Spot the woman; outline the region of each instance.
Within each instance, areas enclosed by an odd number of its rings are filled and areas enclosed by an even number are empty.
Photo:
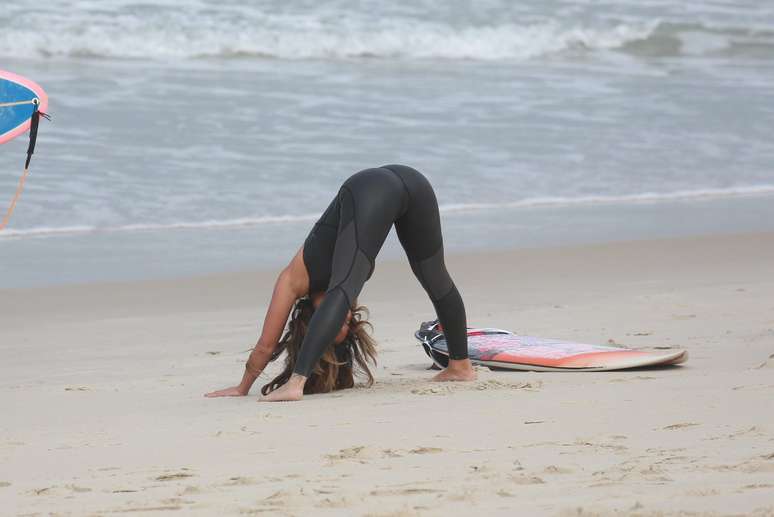
[[[447,339],[450,355],[449,366],[432,379],[438,381],[471,381],[476,377],[467,353],[466,317],[462,299],[445,267],[437,200],[429,181],[415,169],[401,165],[389,165],[361,171],[348,178],[289,264],[278,277],[260,337],[248,360],[242,382],[237,386],[207,394],[207,396],[245,396],[255,380],[275,354],[286,321],[297,300],[309,295],[317,303],[292,366],[292,373],[281,386],[268,385],[263,401],[292,401],[302,399],[308,378],[328,348],[344,342],[351,328],[356,298],[373,272],[375,259],[393,224],[415,274],[432,301]]]

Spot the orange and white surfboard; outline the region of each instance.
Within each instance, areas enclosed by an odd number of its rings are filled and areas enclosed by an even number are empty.
[[[687,351],[680,349],[656,350],[638,350],[606,345],[589,344],[553,339],[518,335],[506,330],[489,328],[478,329],[468,328],[468,351],[472,363],[497,369],[544,371],[596,371],[617,370],[649,366],[681,364],[689,358]],[[437,366],[444,367],[448,364],[448,351],[445,337],[437,321],[423,323],[415,335],[422,345],[426,352]]]

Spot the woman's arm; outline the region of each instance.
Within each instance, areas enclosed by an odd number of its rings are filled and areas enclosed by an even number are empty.
[[[246,387],[245,394],[263,370],[271,357],[283,332],[289,315],[296,300],[308,292],[308,276],[303,262],[302,253],[300,249],[290,263],[280,274],[275,284],[270,305],[265,318],[261,334],[245,365],[245,373],[239,386]]]
[[[246,363],[243,377],[239,385],[210,393],[204,395],[209,397],[226,396],[243,396],[247,394],[251,387],[268,363],[282,335],[289,315],[296,300],[308,293],[309,279],[303,259],[301,248],[279,275],[275,284],[270,304],[263,325],[261,334]]]

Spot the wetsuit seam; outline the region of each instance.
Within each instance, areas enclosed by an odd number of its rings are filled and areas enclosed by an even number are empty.
[[[351,223],[354,227],[355,237],[355,252],[352,257],[350,265],[347,273],[342,280],[333,287],[343,291],[349,306],[350,302],[349,297],[346,292],[341,286],[344,282],[348,281],[354,268],[357,258],[357,252],[360,251],[359,242],[357,232],[357,227],[354,196],[351,190],[347,186],[342,186],[340,190],[346,190],[350,196],[353,206],[353,211]],[[338,240],[343,232],[343,227],[342,230],[337,237]],[[339,218],[341,219],[341,212]]]
[[[393,173],[400,181],[406,194],[407,198],[406,209],[402,212],[405,213],[408,209],[412,200],[410,191],[404,180],[401,175],[394,170],[386,166],[381,168],[389,171]]]
[[[346,278],[348,279],[354,266],[357,256],[357,251],[361,252],[366,257],[369,262],[370,267],[369,278],[375,268],[375,259],[372,259],[366,251],[360,247],[360,243],[358,229],[356,203],[354,193],[348,187],[344,186],[342,188],[347,190],[351,197],[353,208],[353,214],[352,219],[355,229],[355,242],[356,254],[349,272]]]
[[[456,287],[452,281],[452,285],[450,289],[442,296],[435,300],[434,301],[438,303],[439,303],[452,293]]]
[[[310,259],[307,258],[307,252],[309,247],[311,243],[310,241],[317,237],[316,236],[313,231],[310,236],[305,239],[301,254],[303,263],[309,279],[309,291],[310,293],[314,292],[314,287],[318,284],[315,272],[313,274],[314,267],[310,267]]]
[[[353,207],[353,211],[352,222],[354,226],[355,230],[355,247],[356,251],[360,251],[370,262],[373,262],[366,251],[360,247],[357,218],[356,213],[357,213],[356,206],[355,197],[351,190],[347,187],[341,187],[348,191],[351,197]],[[351,273],[353,265],[350,268],[350,273]],[[353,264],[354,266],[355,259],[353,259]],[[349,278],[349,273],[346,277]]]
[[[433,253],[426,257],[418,260],[412,261],[410,259],[410,263],[413,262],[421,273],[422,277],[422,281],[424,281],[425,274],[423,270],[423,263],[436,256],[439,252],[443,250],[443,246],[439,246]],[[434,302],[440,302],[450,294],[455,289],[455,285],[452,280],[451,286],[447,292],[441,296],[436,298],[430,295],[431,300]]]
[[[349,193],[353,207],[352,208],[353,213],[352,216],[352,222],[354,226],[355,230],[355,245],[356,249],[360,250],[359,241],[358,230],[356,212],[357,214],[356,208],[355,197],[352,191],[346,186],[342,186],[342,190],[345,190]]]
[[[443,246],[439,246],[441,247],[436,248],[433,252],[428,255],[427,256],[420,259],[415,259],[415,262],[420,263],[424,262],[432,258],[438,254],[443,248]]]
[[[340,285],[342,284],[338,284],[332,289],[340,289],[343,294],[347,302],[347,306],[350,307],[352,306],[351,300],[349,298],[347,291]]]

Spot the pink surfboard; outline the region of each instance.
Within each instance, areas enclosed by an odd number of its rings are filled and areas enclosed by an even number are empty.
[[[506,330],[496,329],[472,329],[468,330],[468,352],[473,363],[495,369],[542,371],[603,371],[663,365],[675,365],[686,361],[688,357],[687,351],[679,349],[659,350],[636,350],[606,345],[587,344],[560,340],[518,335]],[[435,364],[443,368],[448,363],[448,351],[445,338],[438,323],[436,321],[424,323],[415,335]]]

